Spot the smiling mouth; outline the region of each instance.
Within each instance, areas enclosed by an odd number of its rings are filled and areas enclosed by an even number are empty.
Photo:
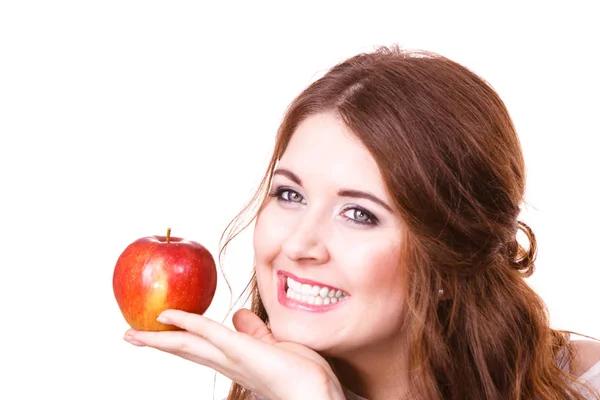
[[[303,309],[309,311],[326,311],[345,302],[350,296],[342,290],[327,286],[307,283],[309,281],[290,276],[290,274],[278,272],[278,298],[280,303],[286,307]]]

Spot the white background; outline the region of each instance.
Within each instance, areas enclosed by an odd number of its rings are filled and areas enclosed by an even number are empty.
[[[537,271],[529,281],[547,302],[554,326],[600,337],[598,243],[600,238],[598,128],[600,82],[597,50],[600,32],[592,3],[498,2],[496,6],[449,2],[369,2],[357,7],[348,2],[276,2],[122,1],[15,1],[0,2],[0,371],[0,398],[27,399],[54,397],[65,399],[212,399],[214,371],[156,350],[135,348],[121,340],[127,327],[111,292],[114,263],[125,246],[139,237],[163,233],[171,226],[173,235],[200,241],[216,255],[221,232],[249,197],[263,173],[276,130],[287,104],[307,85],[340,60],[380,44],[434,50],[467,66],[490,82],[506,102],[522,139],[528,170],[527,203],[522,219],[531,225],[540,240]],[[234,242],[223,265],[237,298],[251,273],[251,230]],[[223,321],[232,298],[221,274],[216,297],[206,316]],[[214,395],[218,400],[226,395],[230,381],[219,375]]]

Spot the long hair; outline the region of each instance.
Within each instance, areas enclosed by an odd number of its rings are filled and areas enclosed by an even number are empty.
[[[230,241],[254,221],[265,201],[275,166],[285,150],[297,126],[310,115],[327,111],[336,114],[374,157],[395,207],[399,211],[407,230],[400,263],[406,271],[407,282],[405,332],[411,369],[410,398],[430,400],[443,399],[585,399],[585,389],[567,369],[575,354],[569,342],[569,332],[551,329],[546,305],[524,279],[533,273],[537,247],[534,233],[519,217],[525,194],[526,174],[520,141],[504,103],[490,85],[465,67],[442,56],[425,51],[407,51],[392,45],[354,56],[335,66],[305,89],[288,107],[278,131],[272,157],[261,183],[253,198],[228,226],[222,236],[221,257]],[[266,323],[269,319],[261,299],[254,272],[249,285],[252,310]],[[229,400],[250,399],[251,393],[234,381],[229,394]],[[529,242],[525,248],[517,240],[518,229],[525,234]]]

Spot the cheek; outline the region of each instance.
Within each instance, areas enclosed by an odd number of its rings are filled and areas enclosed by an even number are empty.
[[[382,298],[396,302],[400,301],[403,297],[405,286],[400,263],[400,239],[396,238],[383,237],[379,238],[373,237],[368,242],[356,243],[349,247],[347,243],[339,245],[346,250],[337,252],[344,255],[343,265],[352,281],[352,285],[357,293],[374,298]]]
[[[253,240],[254,251],[257,263],[260,264],[271,261],[279,254],[282,244],[287,236],[286,225],[281,223],[281,219],[277,217],[277,212],[272,208],[276,205],[268,204],[258,216],[255,225]]]
[[[376,251],[365,251],[357,255],[357,259],[361,259],[361,264],[355,266],[360,272],[353,277],[353,283],[356,299],[361,299],[358,303],[359,326],[364,323],[363,316],[368,314],[372,323],[359,328],[372,340],[394,337],[400,332],[404,323],[406,316],[405,298],[406,294],[406,281],[400,261],[400,252],[393,246],[380,248]]]

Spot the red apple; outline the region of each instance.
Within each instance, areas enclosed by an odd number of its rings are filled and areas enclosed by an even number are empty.
[[[199,243],[170,236],[170,227],[166,236],[151,236],[138,239],[129,245],[122,253],[116,262],[113,278],[113,291],[119,307],[127,323],[134,329],[149,331],[178,330],[173,326],[159,323],[155,320],[163,310],[176,309],[203,315],[211,303],[216,290],[217,274],[214,259],[208,250]]]

